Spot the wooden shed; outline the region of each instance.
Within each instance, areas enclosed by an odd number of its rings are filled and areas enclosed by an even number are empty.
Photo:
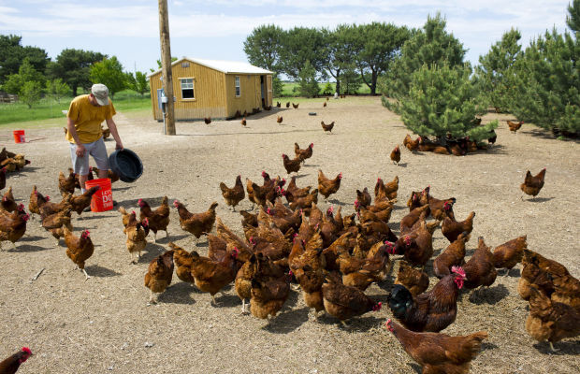
[[[236,112],[243,113],[251,113],[255,111],[272,105],[272,72],[243,62],[209,60],[185,57],[172,63],[172,76],[173,82],[175,119],[183,121],[192,120],[198,120],[208,117],[215,119],[226,119],[235,117]],[[163,94],[162,71],[159,70],[149,75],[153,113],[154,118],[159,121],[163,120],[161,101]]]

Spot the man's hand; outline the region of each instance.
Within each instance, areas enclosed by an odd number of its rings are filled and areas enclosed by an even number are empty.
[[[116,143],[116,150],[120,150],[124,149],[124,146],[123,145],[120,141]]]
[[[86,147],[85,149],[84,145],[80,144],[81,145],[77,145],[76,150],[76,154],[78,158],[84,157],[84,156],[86,152]]]

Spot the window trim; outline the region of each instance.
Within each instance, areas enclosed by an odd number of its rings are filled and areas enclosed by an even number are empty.
[[[180,85],[181,100],[186,101],[194,101],[196,100],[195,91],[195,78],[193,77],[179,77]],[[184,80],[191,80],[191,85],[192,85],[191,89],[193,94],[193,97],[189,98],[184,97],[183,93],[184,89],[183,86]]]
[[[234,83],[235,97],[237,98],[241,97],[241,81],[240,76],[234,76]],[[239,94],[238,92],[239,90]]]

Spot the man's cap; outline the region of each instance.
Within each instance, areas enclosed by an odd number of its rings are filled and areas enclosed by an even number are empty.
[[[109,91],[107,87],[103,84],[98,83],[100,84],[94,84],[91,89],[91,91],[96,100],[100,106],[105,106],[109,105],[109,101],[108,96]]]

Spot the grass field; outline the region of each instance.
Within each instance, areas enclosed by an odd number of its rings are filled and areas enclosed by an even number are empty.
[[[298,96],[299,83],[293,82],[283,82],[283,89],[281,97],[291,97]],[[358,91],[359,94],[370,94],[370,90],[369,87],[363,84],[360,87]],[[328,82],[319,82],[320,90],[320,95],[323,95],[325,93],[323,91],[327,83]],[[334,94],[336,84],[331,82],[332,91]]]

